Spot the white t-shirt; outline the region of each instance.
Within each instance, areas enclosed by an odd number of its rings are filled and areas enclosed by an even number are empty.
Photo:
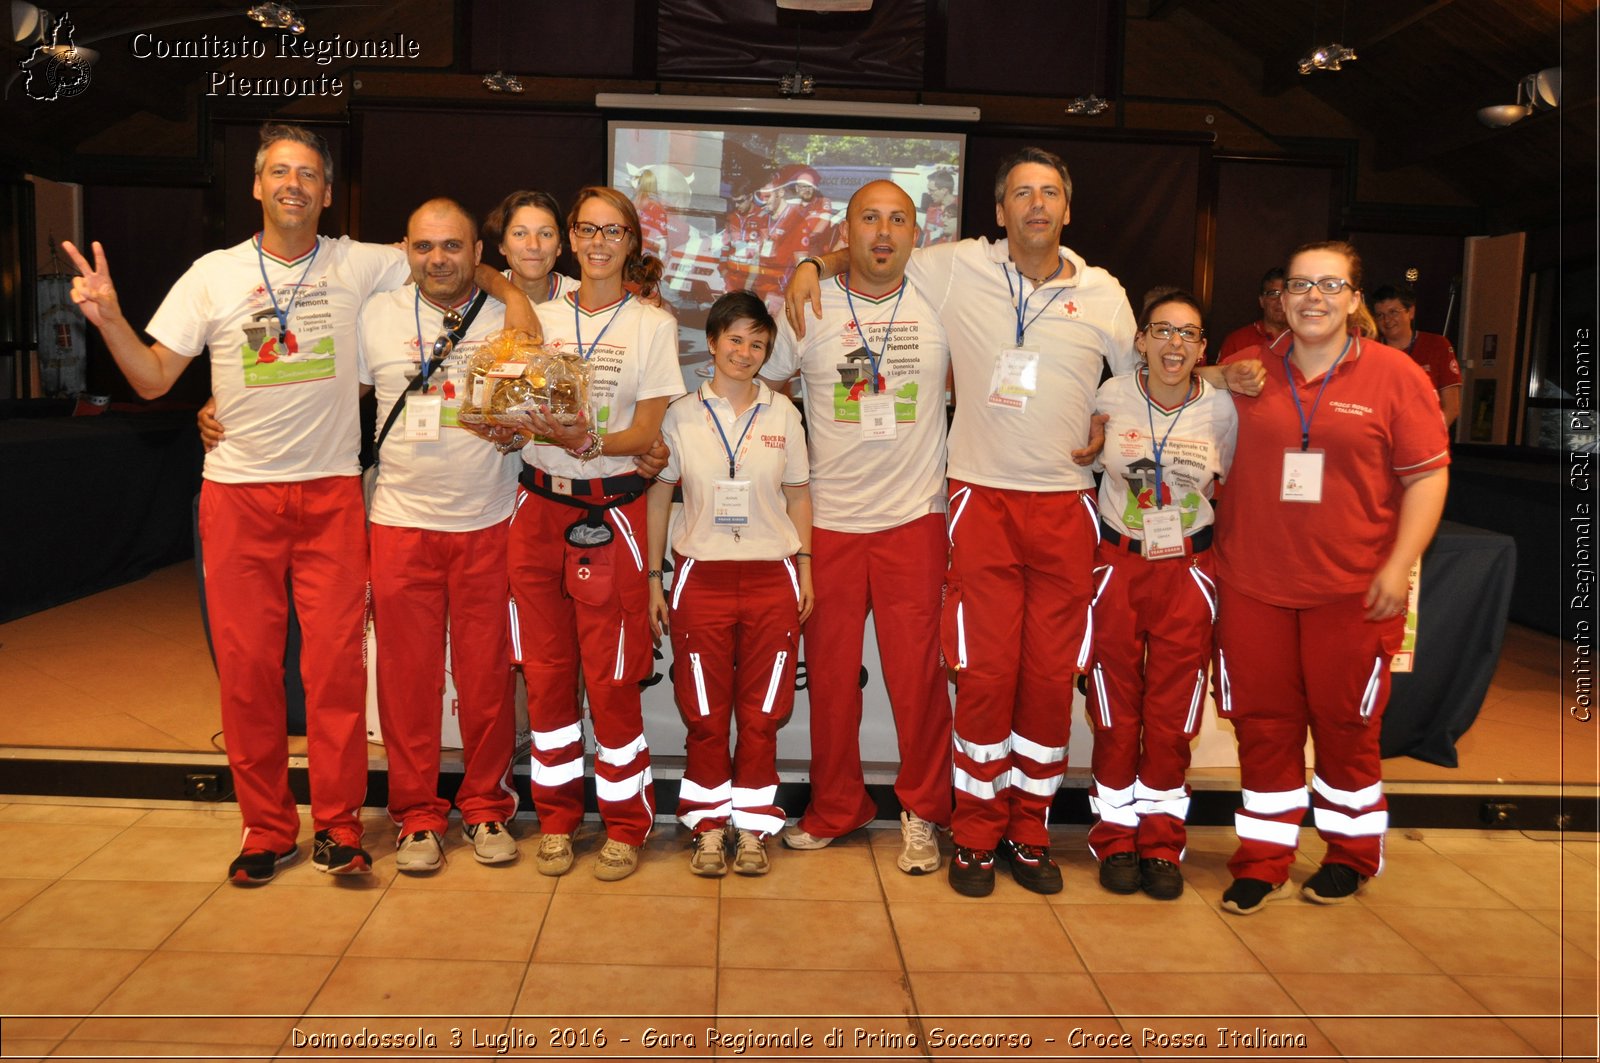
[[[758,380],[756,401],[737,419],[729,402],[712,392],[710,381],[671,404],[663,420],[662,433],[672,453],[659,478],[663,482],[682,485],[684,509],[671,545],[678,554],[699,560],[777,560],[791,556],[800,549],[800,539],[788,515],[783,487],[808,483],[808,462],[801,421],[791,401]],[[717,481],[728,481],[729,448],[735,454],[735,480],[748,483],[747,523],[719,523],[715,497]],[[717,425],[726,435],[726,448]]]
[[[1105,471],[1097,499],[1101,519],[1119,534],[1136,539],[1144,539],[1143,514],[1156,507],[1154,443],[1162,443],[1161,476],[1163,506],[1178,508],[1186,537],[1214,523],[1214,483],[1225,478],[1232,462],[1239,423],[1232,398],[1197,377],[1188,402],[1170,410],[1148,400],[1142,371],[1106,380],[1097,394],[1094,412],[1109,414],[1105,446],[1100,457]]]
[[[590,399],[591,426],[602,436],[631,427],[636,402],[644,399],[682,396],[684,389],[677,357],[677,323],[672,316],[631,296],[596,310],[579,309],[575,290],[559,299],[537,305],[536,310],[547,349],[553,353],[570,352],[586,357],[591,368]],[[555,444],[536,440],[522,450],[524,461],[553,475],[574,479],[608,478],[635,472],[633,457],[604,455],[584,463]]]
[[[579,281],[571,277],[552,271],[546,277],[547,282],[553,281],[554,289],[547,297],[547,301],[552,301],[560,299],[569,293],[575,293],[579,286]],[[512,272],[509,268],[500,272],[515,285],[516,281]]]
[[[290,263],[259,252],[255,238],[199,258],[170,290],[146,329],[153,338],[185,358],[210,351],[212,390],[227,437],[205,457],[204,478],[225,483],[300,481],[359,473],[359,432],[356,320],[364,301],[375,292],[403,287],[410,275],[404,251],[390,247],[319,236],[315,250]],[[272,299],[287,314],[290,341],[280,336]]]
[[[1132,348],[1136,322],[1122,287],[1113,276],[1063,247],[1060,255],[1075,268],[1070,279],[1063,274],[1036,289],[1010,264],[1007,240],[992,243],[980,237],[918,249],[911,256],[907,276],[940,315],[949,337],[957,403],[949,438],[949,477],[996,488],[1030,491],[1086,490],[1094,485],[1090,469],[1073,464],[1070,452],[1086,445],[1094,397],[1105,365],[1117,376],[1134,371],[1139,361]],[[1006,388],[995,389],[1004,351],[1015,348],[1032,350],[1035,380],[1012,379]],[[1023,304],[1026,329],[1018,342],[1018,302]],[[1017,356],[1009,364],[1026,369],[1028,356]]]
[[[501,455],[491,443],[458,426],[457,416],[462,395],[465,362],[489,335],[504,327],[504,305],[488,298],[453,351],[429,377],[426,396],[440,398],[439,429],[434,440],[407,440],[407,414],[403,408],[378,452],[379,474],[370,514],[373,522],[389,526],[456,532],[474,531],[494,525],[510,516],[521,462],[516,454]],[[443,333],[442,312],[412,287],[380,294],[369,299],[359,318],[360,381],[376,387],[377,424],[374,432],[380,432],[394,405],[420,370],[418,319],[421,345],[431,356],[434,340]]]
[[[947,511],[945,390],[949,359],[945,331],[936,313],[910,283],[878,299],[845,289],[847,274],[823,282],[821,320],[808,318],[806,336],[798,342],[787,320],[782,318],[772,354],[761,372],[768,380],[785,380],[799,370],[805,384],[815,526],[833,531],[866,533],[898,527],[926,515]],[[863,439],[860,414],[860,395],[868,392],[869,356],[876,357],[884,393],[895,396],[895,434],[893,439]]]

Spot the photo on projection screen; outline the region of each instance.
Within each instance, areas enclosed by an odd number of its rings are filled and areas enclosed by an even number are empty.
[[[687,388],[694,389],[711,373],[703,332],[707,309],[725,292],[744,289],[755,293],[778,315],[790,271],[801,259],[846,246],[845,208],[852,193],[864,183],[884,178],[899,184],[917,206],[918,246],[957,240],[965,137],[959,134],[928,134],[612,121],[610,125],[610,182],[630,194],[639,212],[643,248],[663,260],[662,305],[679,320],[680,358]]]

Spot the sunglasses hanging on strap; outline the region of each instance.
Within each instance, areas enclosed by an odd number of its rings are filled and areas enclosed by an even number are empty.
[[[374,461],[376,465],[379,449],[403,410],[407,396],[410,392],[420,389],[451,353],[467,332],[487,298],[487,293],[480,290],[464,314],[452,308],[445,312],[443,322],[446,331],[436,339],[426,366],[409,384],[396,401],[381,429],[374,445]]]

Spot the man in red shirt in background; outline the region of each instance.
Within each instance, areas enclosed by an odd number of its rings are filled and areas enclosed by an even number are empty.
[[[1453,426],[1460,412],[1462,378],[1454,349],[1448,338],[1442,335],[1417,331],[1414,326],[1416,300],[1414,291],[1408,287],[1385,285],[1374,290],[1371,297],[1371,306],[1382,340],[1386,345],[1404,351],[1427,372],[1438,399],[1447,427]]]
[[[1282,267],[1274,266],[1263,275],[1258,296],[1262,318],[1236,330],[1227,336],[1215,360],[1217,365],[1226,362],[1233,354],[1251,347],[1268,345],[1288,328],[1283,306],[1283,297],[1285,273]]]

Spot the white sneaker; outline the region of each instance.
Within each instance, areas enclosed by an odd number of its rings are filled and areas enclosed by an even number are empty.
[[[737,833],[734,867],[736,874],[755,876],[768,874],[770,867],[763,836],[752,831],[739,829]]]
[[[780,836],[785,847],[797,850],[815,850],[824,848],[831,844],[834,839],[830,837],[821,837],[813,835],[807,832],[796,822],[783,830]]]
[[[429,873],[439,869],[444,861],[441,839],[437,831],[425,830],[402,835],[397,845],[397,869],[405,873]]]
[[[912,813],[903,811],[900,816],[902,837],[902,847],[897,860],[898,867],[907,874],[917,875],[936,872],[941,865],[941,857],[937,842],[934,824],[921,819]]]
[[[475,860],[485,864],[501,864],[516,860],[519,854],[516,843],[502,821],[488,821],[483,823],[463,826],[463,833],[472,841]]]
[[[603,881],[618,881],[634,873],[638,866],[640,847],[628,844],[608,837],[597,858],[594,868],[594,878]]]

